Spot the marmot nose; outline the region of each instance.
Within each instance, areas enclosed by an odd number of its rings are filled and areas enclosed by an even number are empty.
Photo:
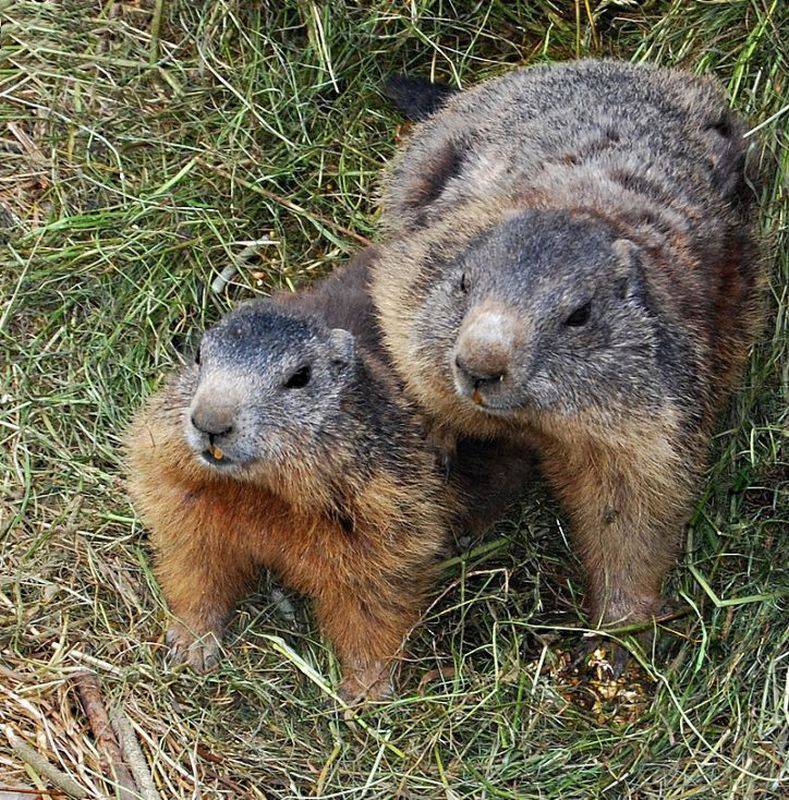
[[[211,407],[201,406],[194,410],[191,416],[191,423],[198,430],[210,436],[218,436],[230,433],[233,429],[233,422],[234,414],[232,408],[224,407]]]
[[[455,365],[459,372],[461,373],[477,388],[485,384],[497,382],[501,380],[506,373],[506,369],[491,363],[484,364],[469,364],[459,353],[455,359]]]
[[[462,377],[471,382],[476,388],[499,381],[509,372],[515,341],[515,322],[512,312],[489,303],[472,311],[462,326],[455,349],[455,366]]]

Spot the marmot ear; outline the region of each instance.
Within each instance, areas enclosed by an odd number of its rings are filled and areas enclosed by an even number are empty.
[[[383,93],[406,118],[413,121],[421,121],[441,107],[451,95],[455,94],[457,90],[447,85],[405,75],[395,74],[386,78],[383,85]]]
[[[331,330],[329,335],[332,358],[335,363],[346,365],[350,364],[353,360],[355,356],[355,338],[352,333],[344,329],[336,328]]]
[[[400,170],[396,173],[400,186],[395,203],[401,202],[414,216],[413,220],[416,228],[422,228],[429,222],[430,206],[441,196],[449,182],[459,176],[462,172],[466,155],[465,146],[456,135],[445,134],[441,140],[433,143],[428,152],[420,155],[414,162],[410,162],[407,170]]]
[[[614,241],[612,246],[616,259],[616,288],[618,296],[623,300],[634,300],[638,302],[643,302],[645,288],[640,249],[635,243],[628,239],[621,238]]]

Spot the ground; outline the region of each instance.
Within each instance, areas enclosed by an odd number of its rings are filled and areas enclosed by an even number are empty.
[[[161,797],[526,798],[763,798],[785,796],[789,727],[786,462],[787,238],[787,7],[777,0],[713,2],[428,2],[369,2],[138,0],[123,2],[0,2],[0,305],[2,480],[0,509],[0,784],[31,790],[47,781],[20,760],[9,741],[21,739],[96,797],[114,796],[104,758],[76,695],[73,674],[89,668],[97,676],[105,707],[126,712]],[[233,622],[220,670],[205,678],[162,663],[166,607],[153,579],[148,540],[125,495],[119,458],[120,433],[131,412],[188,350],[194,334],[240,299],[278,287],[305,285],[376,234],[376,178],[406,130],[379,94],[383,75],[404,70],[466,86],[515,66],[580,56],[606,55],[678,65],[717,76],[755,128],[751,138],[770,177],[762,194],[762,221],[772,273],[768,324],[713,447],[710,471],[687,533],[687,552],[669,587],[684,614],[620,684],[574,675],[565,655],[581,617],[581,585],[561,514],[540,484],[530,488],[524,505],[478,546],[448,565],[429,614],[410,642],[397,700],[349,714],[331,698],[338,668],[304,604],[264,580]],[[228,265],[239,266],[230,281],[210,286]]]

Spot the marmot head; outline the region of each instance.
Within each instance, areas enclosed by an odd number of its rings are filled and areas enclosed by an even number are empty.
[[[245,480],[264,481],[284,467],[297,473],[303,463],[321,463],[325,450],[332,450],[341,401],[353,383],[357,357],[352,334],[345,330],[328,328],[318,317],[295,314],[271,301],[253,301],[237,308],[204,334],[196,358],[196,385],[184,419],[186,441],[200,462],[224,475]]]
[[[649,374],[653,359],[654,330],[638,247],[597,218],[556,211],[520,211],[472,239],[461,252],[442,257],[440,247],[436,248],[432,286],[415,320],[420,344],[420,361],[430,361],[434,372],[452,384],[455,393],[484,414],[509,417],[525,412],[531,414],[547,412],[571,415],[590,405],[607,406],[617,395],[632,399]]]

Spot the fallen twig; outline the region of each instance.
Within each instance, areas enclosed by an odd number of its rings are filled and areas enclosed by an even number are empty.
[[[155,0],[154,11],[150,31],[149,63],[153,65],[159,60],[159,49],[161,25],[164,0]]]
[[[112,778],[119,788],[119,796],[121,800],[135,800],[140,797],[133,776],[125,764],[101,696],[101,691],[97,676],[91,672],[82,672],[73,677],[73,681],[97,744],[105,759]]]
[[[143,800],[161,800],[161,797],[154,783],[153,778],[135,733],[129,720],[123,710],[117,709],[110,712],[110,720],[121,749],[125,761],[133,775]]]
[[[241,266],[255,254],[260,246],[268,244],[275,244],[276,242],[268,237],[263,237],[259,239],[248,243],[231,264],[225,267],[217,277],[211,282],[211,291],[216,294],[221,293]]]
[[[450,680],[458,673],[454,667],[448,667],[441,667],[429,670],[421,678],[417,688],[417,692],[420,697],[424,697],[428,684],[439,677],[444,681]]]
[[[88,797],[88,792],[70,776],[53,766],[46,757],[41,754],[17,736],[9,724],[5,726],[5,734],[14,753],[35,771],[64,792],[70,797],[79,799]]]
[[[0,786],[0,800],[46,800],[51,800],[51,798],[55,798],[66,797],[65,793],[59,790],[49,790],[31,789],[20,787],[6,787]]]

